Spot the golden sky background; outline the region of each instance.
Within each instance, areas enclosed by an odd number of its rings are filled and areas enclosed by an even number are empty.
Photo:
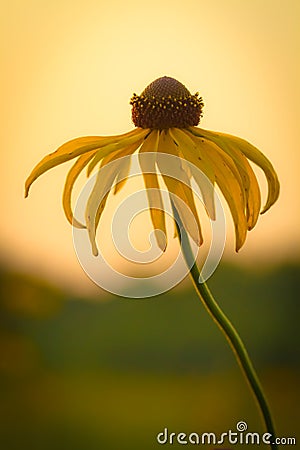
[[[241,136],[260,148],[272,162],[278,173],[281,183],[280,199],[267,214],[261,217],[256,227],[249,235],[245,246],[237,256],[234,252],[232,225],[228,225],[228,238],[224,258],[231,258],[237,263],[279,262],[298,258],[300,246],[299,188],[300,184],[299,170],[300,162],[299,142],[300,68],[300,4],[297,0],[281,1],[257,0],[241,2],[236,0],[218,1],[119,1],[21,1],[15,0],[1,5],[1,69],[0,73],[1,105],[1,140],[0,167],[1,199],[0,244],[2,261],[19,269],[35,272],[63,284],[75,285],[75,281],[90,284],[77,261],[72,241],[72,231],[64,216],[61,205],[62,188],[69,164],[63,165],[47,173],[33,185],[28,200],[23,199],[24,181],[33,167],[43,156],[71,138],[84,135],[104,135],[119,134],[132,129],[129,100],[133,92],[139,93],[153,80],[164,75],[172,76],[185,84],[192,93],[199,91],[205,102],[204,116],[200,126]],[[264,196],[266,192],[265,179],[259,174]]]

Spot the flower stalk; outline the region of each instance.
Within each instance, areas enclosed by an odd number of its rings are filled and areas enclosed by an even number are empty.
[[[183,225],[175,206],[172,201],[173,212],[183,256],[187,264],[191,268],[189,273],[198,296],[211,317],[225,336],[231,347],[246,379],[257,402],[267,430],[272,436],[272,442],[269,447],[273,450],[277,450],[278,446],[275,442],[276,434],[274,424],[269,406],[262,386],[243,342],[233,325],[224,313],[214,298],[206,283],[201,280],[201,275],[193,255],[188,235]]]

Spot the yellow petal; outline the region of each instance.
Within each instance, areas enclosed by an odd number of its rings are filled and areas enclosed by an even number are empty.
[[[170,198],[173,202],[187,231],[198,246],[200,246],[203,242],[203,238],[199,219],[193,196],[193,192],[191,188],[189,179],[182,167],[178,155],[177,147],[173,140],[170,136],[168,132],[163,131],[160,136],[158,150],[161,153],[165,153],[176,156],[178,158],[166,159],[163,157],[157,159],[157,163],[165,183],[170,194]],[[166,173],[171,173],[173,176],[166,175]],[[186,208],[189,207],[190,211]]]
[[[192,135],[184,130],[181,130],[177,128],[170,129],[170,134],[176,142],[179,148],[182,152],[185,159],[191,163],[189,166],[191,173],[201,192],[203,200],[207,213],[212,220],[215,220],[215,211],[214,190],[215,176],[211,164],[204,156],[201,147],[196,139],[193,139]],[[209,181],[202,177],[201,172],[207,177]]]
[[[128,137],[123,138],[117,142],[112,143],[102,148],[101,151],[97,152],[94,158],[90,163],[88,167],[87,173],[88,177],[92,171],[99,161],[109,154],[119,151],[121,152],[128,147],[134,144],[136,145],[135,149],[137,149],[140,145],[146,135],[150,133],[148,129],[137,128],[135,134],[133,134]],[[118,157],[123,156],[118,153]]]
[[[232,143],[236,145],[244,155],[263,170],[267,179],[268,187],[268,197],[265,205],[261,213],[265,212],[275,203],[278,198],[280,190],[280,186],[278,178],[276,173],[270,161],[265,157],[263,153],[254,146],[245,140],[238,137],[223,133],[215,133],[222,137],[222,140],[227,140]],[[194,132],[198,133],[204,131],[199,128],[191,127]]]
[[[247,158],[260,167],[264,172],[267,179],[268,185],[268,195],[266,203],[261,213],[262,214],[266,212],[276,201],[279,197],[280,187],[279,181],[276,173],[270,161],[266,158],[262,152],[248,142],[243,140],[239,138],[234,138],[234,142],[236,142],[241,150]]]
[[[68,174],[66,179],[65,184],[63,195],[63,206],[66,217],[69,222],[73,225],[78,228],[85,228],[85,226],[83,225],[74,218],[71,205],[71,196],[73,187],[75,182],[83,168],[84,168],[94,155],[96,151],[92,151],[80,156],[70,170]]]
[[[96,229],[98,224],[106,202],[109,191],[121,167],[122,163],[122,158],[115,161],[105,168],[97,173],[95,183],[91,193],[88,199],[86,209],[86,224],[89,236],[90,241],[92,246],[92,251],[95,256],[99,255],[98,254],[98,250],[96,242]]]
[[[206,156],[205,157],[209,159],[213,167],[216,177],[216,181],[222,192],[227,202],[230,209],[234,224],[236,236],[236,252],[241,248],[245,241],[247,232],[247,223],[245,215],[245,198],[243,189],[235,171],[232,170],[233,166],[223,156],[216,145],[202,137],[201,140],[201,144],[206,151]]]
[[[260,211],[261,205],[261,197],[258,182],[253,170],[244,154],[233,144],[227,140],[225,143],[221,140],[218,140],[218,145],[225,150],[234,161],[243,181],[244,188],[246,195],[246,213],[248,229],[251,230],[255,225],[258,219]]]
[[[139,152],[139,161],[141,168],[146,189],[151,219],[152,222],[156,240],[159,247],[162,251],[166,250],[167,243],[165,219],[164,207],[157,175],[156,163],[156,154],[158,146],[159,134],[159,130],[154,130],[145,140]],[[147,156],[143,156],[146,152]]]
[[[255,175],[246,157],[234,142],[222,136],[217,133],[205,130],[201,130],[202,135],[213,142],[229,156],[234,162],[243,182],[244,189],[246,196],[246,209],[248,229],[251,230],[256,224],[259,214],[261,206],[261,198],[259,186]]]
[[[107,137],[91,136],[76,138],[69,141],[60,146],[56,151],[46,156],[36,165],[27,179],[25,185],[25,197],[27,197],[31,184],[41,175],[50,169],[60,164],[68,161],[80,155],[85,153],[119,141],[135,135],[142,129],[135,129],[130,132],[122,135]]]
[[[125,185],[128,178],[129,173],[131,164],[131,158],[126,158],[122,165],[122,166],[116,177],[116,182],[114,188],[114,194],[117,194],[124,186]]]
[[[121,150],[110,153],[104,158],[102,159],[101,163],[100,168],[102,168],[109,163],[115,161],[120,158],[122,158],[122,163],[120,169],[117,174],[116,183],[114,189],[114,195],[125,185],[130,168],[131,162],[131,158],[123,158],[124,157],[133,154],[136,149],[141,145],[137,142]]]
[[[128,156],[134,152],[139,145],[135,143],[123,150],[109,154],[104,157],[101,162],[99,171],[105,167],[108,163],[113,163],[102,172],[103,186],[103,198],[102,199],[99,197],[100,200],[96,214],[94,219],[95,223],[94,222],[95,234],[99,223],[100,219],[105,207],[106,203],[110,190],[114,183],[114,193],[118,192],[125,184],[127,180],[127,176],[130,169],[131,158],[125,158],[123,157]],[[95,255],[96,253],[95,247],[94,247]],[[94,241],[93,243],[94,246],[96,245]]]
[[[261,199],[260,190],[257,179],[253,170],[246,157],[235,145],[228,141],[225,142],[225,146],[222,141],[218,141],[220,147],[224,149],[232,158],[235,163],[243,181],[244,187],[246,194],[246,213],[248,229],[251,230],[255,225],[258,219],[260,211],[261,205]]]
[[[104,196],[100,203],[96,213],[95,222],[95,233],[97,229],[99,224],[100,219],[105,207],[110,191],[108,191]]]

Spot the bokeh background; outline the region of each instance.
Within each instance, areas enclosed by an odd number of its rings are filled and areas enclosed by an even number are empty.
[[[270,399],[280,436],[296,436],[299,422],[299,257],[300,253],[299,176],[300,159],[298,142],[300,93],[299,84],[300,6],[297,0],[281,1],[151,1],[25,1],[1,2],[1,69],[0,73],[1,111],[0,193],[1,199],[0,243],[1,253],[0,378],[0,447],[7,450],[32,449],[156,449],[156,434],[166,427],[171,431],[224,431],[235,428],[236,421],[246,420],[251,431],[263,430],[257,409],[227,344],[198,301],[187,280],[171,292],[150,300],[118,299],[95,286],[81,269],[73,249],[71,229],[63,215],[60,198],[68,164],[57,168],[41,178],[33,187],[29,199],[23,200],[24,180],[37,161],[67,140],[77,136],[118,134],[132,129],[129,100],[133,92],[139,93],[153,80],[163,75],[174,76],[193,92],[199,91],[206,102],[202,127],[241,136],[255,144],[272,160],[281,181],[280,200],[258,223],[239,254],[235,255],[232,225],[228,217],[228,237],[222,262],[210,281],[210,286],[246,342]],[[265,196],[267,186],[259,170],[258,176]]]

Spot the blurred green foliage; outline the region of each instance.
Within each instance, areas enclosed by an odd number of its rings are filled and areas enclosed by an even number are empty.
[[[209,431],[220,432],[233,429],[239,420],[246,420],[251,431],[261,431],[262,427],[255,404],[225,339],[208,315],[191,287],[178,287],[170,292],[152,299],[137,300],[104,296],[98,299],[74,298],[40,280],[1,269],[0,277],[0,448],[7,450],[76,450],[113,449],[128,450],[161,448],[156,442],[156,435],[167,426],[170,431],[199,432]],[[299,280],[300,266],[287,265],[271,270],[248,270],[222,264],[209,282],[212,291],[240,333],[258,370],[273,408],[279,436],[295,436],[299,422]],[[169,448],[181,448],[174,444]]]

